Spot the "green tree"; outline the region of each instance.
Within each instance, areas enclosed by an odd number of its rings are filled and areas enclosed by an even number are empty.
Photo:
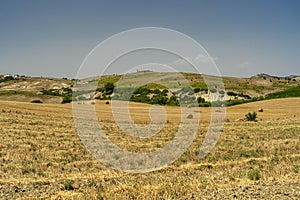
[[[64,96],[62,102],[61,101],[62,104],[67,103],[71,103],[72,101],[72,96]]]
[[[198,103],[205,103],[206,102],[205,99],[206,98],[198,97],[197,99]]]
[[[106,95],[111,95],[113,92],[115,86],[114,85],[112,82],[107,82],[104,87],[105,87]]]

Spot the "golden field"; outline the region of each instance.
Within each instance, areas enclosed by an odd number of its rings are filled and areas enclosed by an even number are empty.
[[[217,144],[205,158],[199,159],[198,154],[209,124],[211,108],[190,108],[195,112],[199,112],[201,121],[196,137],[188,150],[176,161],[166,168],[154,172],[133,174],[122,172],[106,167],[92,156],[85,148],[76,132],[73,120],[71,104],[64,105],[56,104],[36,104],[20,102],[6,101],[0,101],[0,199],[194,199],[243,199],[248,197],[252,199],[269,199],[300,198],[300,106],[300,98],[290,98],[256,102],[226,108],[226,122]],[[149,138],[135,138],[122,133],[114,121],[111,110],[111,103],[106,105],[104,101],[96,101],[96,109],[99,122],[109,139],[122,148],[136,152],[144,152],[153,151],[161,148],[169,142],[177,131],[180,119],[180,111],[178,107],[165,107],[167,115],[167,122],[161,132]],[[130,103],[130,113],[134,122],[142,126],[150,122],[148,113],[151,106],[146,104]],[[240,120],[249,112],[257,112],[259,108],[263,108],[265,112],[258,112],[258,122],[246,122]]]

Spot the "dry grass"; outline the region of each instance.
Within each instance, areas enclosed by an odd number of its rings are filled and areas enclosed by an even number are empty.
[[[185,154],[170,166],[161,170],[144,174],[130,174],[116,171],[102,165],[100,161],[95,160],[84,147],[75,131],[72,115],[71,105],[45,104],[35,104],[5,101],[1,101],[0,108],[0,198],[8,199],[26,197],[36,197],[48,199],[99,199],[103,198],[112,199],[176,199],[218,188],[226,188],[254,184],[256,179],[261,182],[275,179],[287,182],[300,182],[300,143],[299,139],[300,117],[299,98],[293,98],[258,102],[231,107],[227,109],[227,121],[217,145],[204,159],[199,159],[198,154],[210,120],[210,108],[202,108],[193,112],[200,112],[201,120],[197,136],[191,146]],[[173,138],[178,126],[180,110],[176,107],[165,107],[168,115],[166,124],[162,132],[148,139],[137,139],[120,132],[112,117],[111,105],[99,100],[96,105],[99,120],[110,139],[121,147],[133,151],[139,152],[152,151],[162,147]],[[150,119],[147,113],[151,106],[137,103],[130,103],[130,110],[133,120],[140,125],[145,125]],[[264,113],[258,113],[258,122],[236,122],[238,118],[243,118],[246,113],[256,111],[263,107]]]

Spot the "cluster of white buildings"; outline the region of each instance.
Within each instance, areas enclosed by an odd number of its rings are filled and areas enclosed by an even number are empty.
[[[7,74],[3,74],[1,75],[0,73],[0,79],[8,77],[12,77],[16,79],[23,78],[27,77],[24,75],[17,75]]]

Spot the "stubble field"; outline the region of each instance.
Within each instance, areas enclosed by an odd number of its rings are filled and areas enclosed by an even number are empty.
[[[0,102],[0,199],[151,199],[277,199],[300,199],[300,110],[299,106],[300,98],[290,98],[256,102],[227,108],[226,123],[216,146],[205,158],[199,159],[198,154],[210,121],[210,108],[190,108],[195,112],[199,112],[201,119],[196,137],[188,150],[176,161],[168,167],[155,172],[133,174],[122,172],[106,167],[86,150],[77,133],[74,125],[71,105],[45,104],[39,104],[5,101]],[[122,148],[136,152],[144,152],[153,151],[161,148],[172,140],[177,131],[181,113],[177,107],[165,107],[167,114],[167,122],[161,132],[151,138],[141,139],[123,134],[114,122],[111,110],[111,104],[105,104],[105,101],[96,101],[96,109],[100,124],[110,140]],[[130,103],[130,112],[133,120],[142,126],[148,123],[150,119],[148,113],[150,106],[144,104]],[[264,112],[258,114],[258,122],[247,122],[239,120],[249,112],[257,112],[258,108],[263,108]]]

